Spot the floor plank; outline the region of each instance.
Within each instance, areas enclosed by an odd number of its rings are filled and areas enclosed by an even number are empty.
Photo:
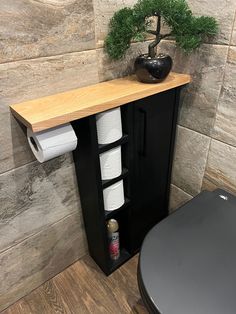
[[[1,314],[53,314],[57,313],[64,314],[85,314],[89,313],[98,314],[108,314],[112,313],[127,314],[148,314],[143,305],[138,289],[136,276],[138,257],[137,255],[107,278],[88,255],[86,256],[53,278],[7,309]]]

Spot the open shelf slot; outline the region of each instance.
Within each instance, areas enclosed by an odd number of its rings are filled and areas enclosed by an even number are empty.
[[[126,196],[125,198],[125,202],[122,206],[115,210],[109,211],[105,211],[105,218],[108,219],[112,218],[115,215],[119,213],[124,209],[130,204],[130,198],[129,200]]]
[[[127,178],[128,173],[128,169],[124,168],[123,169],[121,175],[112,179],[106,180],[102,180],[102,185],[103,189],[108,187],[113,184],[125,178],[126,176]]]
[[[128,260],[131,256],[125,248],[122,248],[120,252],[120,256],[119,259],[115,260],[111,260],[109,261],[110,265],[109,265],[111,272],[115,271],[118,268]]]
[[[111,149],[126,143],[128,142],[128,135],[126,134],[124,134],[120,139],[114,142],[107,144],[99,144],[99,153],[102,153],[107,151]]]

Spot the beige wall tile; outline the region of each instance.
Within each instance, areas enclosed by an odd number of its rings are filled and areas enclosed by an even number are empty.
[[[229,50],[228,61],[226,66],[224,80],[219,101],[218,111],[217,112],[214,130],[213,131],[213,137],[231,145],[236,146],[236,47],[231,47]]]
[[[0,255],[0,263],[1,267],[0,278],[0,311],[5,308],[37,287],[50,278],[54,276],[61,271],[87,253],[87,247],[80,215],[78,213],[74,213],[47,228],[42,230],[38,233],[10,249]]]
[[[225,189],[236,194],[236,148],[232,146],[223,143],[215,140],[212,140],[209,152],[208,160],[204,177],[203,188],[209,189],[211,190],[217,187]]]
[[[224,70],[227,58],[228,48],[227,46],[212,45],[202,45],[197,51],[189,55],[187,55],[179,50],[176,50],[174,61],[174,66],[173,70],[180,73],[190,73],[192,78],[192,83],[183,91],[181,99],[181,107],[179,119],[179,123],[183,126],[205,134],[210,136],[215,119],[217,104],[223,79]]]
[[[24,134],[25,128],[21,128],[19,124],[9,113],[8,105],[13,103],[57,93],[82,86],[93,84],[98,82],[98,73],[96,59],[96,52],[94,50],[87,52],[73,53],[54,57],[50,57],[31,60],[14,62],[0,65],[0,79],[1,83],[0,96],[0,141],[1,145],[0,156],[0,174],[6,171],[25,164],[35,159],[34,158],[29,148]]]
[[[94,16],[92,0],[40,0],[36,1],[18,0],[1,0],[0,5],[0,31],[1,35],[0,48],[0,63],[10,61],[62,54],[69,52],[79,51],[91,49],[95,48],[95,39]]]
[[[75,212],[81,213],[81,209],[73,162],[70,155],[68,154],[44,163],[40,165],[37,161],[8,172],[0,176],[0,201],[1,205],[0,212],[0,253],[12,246],[22,241],[29,236],[38,232],[66,216]]]
[[[170,213],[174,212],[177,208],[183,205],[187,202],[192,199],[192,196],[187,193],[181,189],[176,186],[172,184],[171,187],[170,197],[169,210]]]
[[[178,127],[177,133],[177,137],[174,162],[173,167],[172,179],[172,183],[187,193],[194,196],[200,192],[206,163],[209,146],[210,142],[210,138],[204,135],[200,134],[196,132],[182,127]]]

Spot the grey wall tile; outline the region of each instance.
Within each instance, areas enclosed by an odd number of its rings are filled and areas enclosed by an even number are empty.
[[[236,148],[232,146],[223,143],[215,140],[212,140],[209,152],[208,160],[203,183],[203,188],[211,190],[217,187],[223,188],[231,192],[236,193]]]
[[[8,306],[34,289],[50,278],[54,276],[61,271],[87,253],[87,247],[80,215],[78,213],[74,213],[47,228],[42,230],[38,233],[1,254],[0,259],[1,270],[0,275],[0,311]]]
[[[10,116],[8,105],[13,103],[57,93],[82,86],[93,84],[98,82],[98,73],[96,59],[96,53],[94,49],[88,52],[71,53],[70,54],[24,61],[19,61],[0,65],[0,79],[1,83],[0,96],[0,141],[1,145],[0,156],[0,174],[6,171],[25,164],[35,159],[29,149],[24,133],[25,128],[21,128],[14,118]]]
[[[175,151],[175,155],[173,167],[172,179],[172,183],[180,188],[187,193],[193,196],[200,192],[207,158],[208,150],[209,150],[210,138],[204,135],[200,134],[196,132],[182,127],[178,127],[177,134],[177,138]]]
[[[207,135],[210,135],[215,119],[217,104],[223,79],[224,70],[227,58],[228,48],[227,46],[212,45],[206,45],[201,46],[197,51],[189,55],[187,55],[179,50],[176,50],[174,61],[174,66],[173,70],[180,73],[189,73],[192,78],[192,83],[182,92],[181,103],[181,107],[179,119],[179,123],[184,126]]]
[[[0,63],[10,61],[62,54],[69,52],[86,50],[95,48],[95,37],[94,16],[92,0],[39,0],[35,1],[19,0],[1,0],[0,5]]]
[[[27,99],[31,99],[45,96],[92,84],[98,82],[98,77],[96,65],[96,50],[90,50],[92,51],[73,53],[57,56],[41,58],[29,60],[13,62],[0,65],[0,78],[1,82],[0,99],[0,106],[20,102]]]
[[[213,137],[231,145],[236,146],[236,47],[231,47],[229,50],[228,60],[225,71],[225,75],[220,97],[219,102],[213,134]]]
[[[214,0],[209,1],[201,0],[187,0],[194,14],[199,15],[207,15],[215,17],[219,25],[219,35],[211,41],[217,43],[224,44],[228,44],[230,39],[231,33],[234,17],[235,8],[236,8],[235,0],[220,0],[222,1]]]
[[[75,212],[81,212],[80,200],[76,181],[73,161],[70,154],[65,155],[42,164],[35,162],[29,164],[8,172],[0,176],[0,201],[1,205],[0,212],[0,253],[12,246],[22,241],[31,235],[36,233],[68,215]]]
[[[188,201],[192,199],[192,196],[187,193],[181,189],[176,186],[172,184],[171,187],[170,200],[169,207],[169,211],[170,213],[174,212],[177,208],[183,205]]]

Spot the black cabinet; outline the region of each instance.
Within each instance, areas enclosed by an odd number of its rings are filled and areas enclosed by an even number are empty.
[[[168,205],[171,171],[180,88],[176,88],[121,106],[123,136],[119,141],[106,145],[98,145],[97,141],[96,124],[95,116],[87,117],[74,122],[73,126],[78,138],[78,147],[74,153],[74,157],[85,226],[90,254],[105,273],[109,274],[138,251],[146,234],[155,224],[168,215]],[[98,154],[122,144],[122,163],[123,169],[121,177],[102,182]],[[120,208],[111,212],[105,212],[103,202],[103,189],[121,179],[124,179],[125,204]],[[113,217],[118,220],[120,228],[121,258],[115,262],[109,259],[107,232],[106,227],[106,221]]]
[[[134,165],[132,183],[132,197],[133,203],[130,210],[130,228],[132,240],[131,247],[134,251],[139,248],[145,235],[155,224],[166,216],[168,212],[169,180],[170,170],[172,158],[171,155],[172,149],[171,145],[172,137],[175,133],[175,121],[173,124],[173,118],[175,114],[175,103],[176,92],[174,89],[154,96],[139,100],[135,105],[133,109],[134,113],[133,119],[134,137],[133,141],[134,145]]]

